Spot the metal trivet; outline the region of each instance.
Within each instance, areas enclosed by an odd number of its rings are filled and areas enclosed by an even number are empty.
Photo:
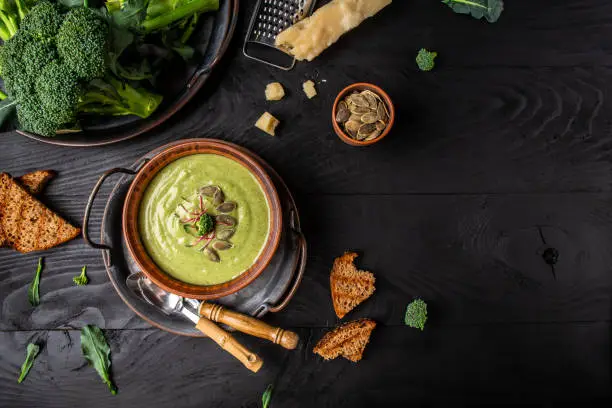
[[[254,11],[247,34],[243,49],[244,55],[248,57],[284,70],[291,70],[295,64],[295,58],[275,46],[276,37],[280,32],[311,14],[315,4],[316,0],[259,0]]]

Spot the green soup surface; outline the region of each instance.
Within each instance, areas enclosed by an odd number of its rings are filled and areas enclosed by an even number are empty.
[[[249,170],[234,160],[214,154],[195,154],[178,159],[161,170],[152,180],[146,190],[140,206],[138,223],[142,241],[148,253],[156,264],[168,274],[178,280],[195,285],[211,285],[226,282],[238,276],[252,266],[263,250],[269,234],[270,209],[261,186]],[[223,193],[225,202],[235,202],[237,208],[226,214],[238,220],[235,226],[215,222],[215,229],[205,237],[198,235],[198,229],[191,227],[204,208],[206,213],[215,217],[220,214],[212,198],[199,192],[204,186],[218,186]],[[227,240],[231,245],[230,249],[215,251],[220,261],[214,263],[203,249],[207,243],[210,250],[216,239],[208,239],[224,229],[232,229],[236,232]]]

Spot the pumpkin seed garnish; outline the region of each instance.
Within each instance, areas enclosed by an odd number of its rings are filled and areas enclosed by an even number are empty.
[[[218,211],[222,213],[229,213],[235,210],[237,206],[238,205],[234,202],[228,201],[219,205],[216,209]]]
[[[228,228],[229,229],[225,229],[218,231],[216,237],[221,240],[227,240],[231,238],[234,235],[235,231],[236,230],[232,229]]]
[[[220,258],[217,252],[213,249],[206,247],[203,252],[212,262],[220,262]]]
[[[216,240],[212,245],[212,247],[216,250],[222,251],[227,250],[233,247],[233,245],[229,242],[221,240]]]
[[[388,125],[389,117],[389,112],[385,102],[379,95],[367,89],[360,92],[354,92],[347,96],[341,101],[338,104],[335,120],[342,125],[347,134],[353,139],[370,141],[380,136]]]
[[[219,187],[213,185],[209,185],[204,187],[203,187],[198,191],[202,194],[209,197],[213,197],[214,196],[216,192],[220,190]]]
[[[233,217],[225,214],[220,214],[216,216],[216,221],[222,225],[226,225],[231,227],[236,225],[237,224],[237,220]]]
[[[213,205],[217,206],[224,202],[224,194],[221,189],[218,189],[215,193],[213,197]]]

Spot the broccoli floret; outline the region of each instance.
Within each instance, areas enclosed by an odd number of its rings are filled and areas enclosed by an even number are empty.
[[[78,286],[83,286],[88,284],[89,283],[89,279],[86,274],[87,267],[83,265],[80,275],[73,277],[73,282]]]
[[[108,25],[90,9],[84,8],[76,8],[67,13],[57,35],[57,47],[59,55],[72,70],[77,74],[79,78],[88,81],[103,76],[107,69],[106,58],[108,43]]]
[[[214,220],[212,216],[208,214],[203,214],[196,223],[196,226],[198,230],[198,235],[200,236],[204,236],[211,232],[213,230],[214,226]]]
[[[416,58],[416,62],[420,70],[425,71],[431,71],[435,65],[435,61],[434,61],[437,56],[437,52],[431,52],[423,48],[418,53]]]
[[[416,328],[423,330],[427,319],[427,304],[423,300],[419,299],[415,299],[408,305],[406,310],[405,317],[405,324],[411,327]]]
[[[79,102],[78,111],[86,113],[93,113],[118,116],[123,115],[134,115],[144,118],[149,117],[157,108],[162,100],[162,96],[153,93],[143,88],[135,88],[128,84],[118,80],[109,74],[105,80],[97,79],[90,82],[84,94],[82,94]]]
[[[30,132],[45,136],[54,136],[58,128],[58,125],[47,118],[40,107],[41,103],[35,94],[23,98],[18,101],[17,114],[21,129]]]
[[[53,42],[61,24],[63,19],[59,11],[57,6],[47,1],[42,1],[32,8],[23,20],[20,29],[27,33],[39,41],[49,42]]]
[[[5,42],[0,51],[0,60],[2,76],[4,81],[5,88],[12,97],[18,99],[22,96],[26,96],[32,93],[33,89],[33,81],[28,72],[27,64],[22,57],[25,52],[29,39],[26,35],[19,33],[14,36]]]
[[[59,126],[74,121],[76,116],[76,109],[81,92],[81,88],[73,72],[64,64],[54,61],[46,66],[40,73],[35,85],[36,94],[41,103],[41,107],[48,119]]]
[[[58,59],[57,53],[55,48],[52,44],[34,40],[26,41],[26,43],[23,48],[23,53],[21,57],[24,62],[24,64],[27,76],[31,78],[35,78],[39,75],[43,68],[53,61]]]

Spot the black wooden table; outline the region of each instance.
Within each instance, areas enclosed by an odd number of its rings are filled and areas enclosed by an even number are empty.
[[[16,175],[47,167],[60,172],[45,193],[45,202],[78,225],[90,190],[103,170],[132,163],[139,156],[167,142],[190,137],[214,137],[238,143],[261,155],[284,177],[297,199],[310,249],[306,276],[295,298],[284,312],[266,317],[267,322],[297,330],[305,341],[300,350],[290,352],[244,335],[238,338],[266,361],[262,371],[254,375],[208,340],[178,337],[150,327],[125,306],[110,285],[99,254],[78,240],[47,252],[39,308],[30,307],[26,294],[39,254],[23,255],[0,249],[0,407],[69,407],[86,402],[89,407],[257,407],[267,384],[276,383],[272,407],[346,407],[462,405],[476,403],[546,403],[576,400],[584,405],[611,402],[612,222],[612,6],[608,0],[509,0],[499,23],[492,24],[455,14],[436,0],[396,0],[388,9],[347,36],[312,63],[303,63],[286,73],[243,58],[240,50],[253,2],[242,2],[241,22],[231,48],[213,79],[184,110],[156,131],[129,142],[102,148],[76,149],[43,145],[10,132],[0,136],[0,169]],[[328,278],[333,259],[349,248],[364,252],[359,264],[377,274],[377,292],[351,316],[367,316],[379,321],[363,361],[356,365],[341,359],[327,363],[312,354],[313,344],[337,321],[331,305]],[[389,138],[370,148],[348,147],[334,135],[330,121],[331,102],[341,88],[356,81],[373,82],[388,91],[397,106],[397,122]],[[86,323],[103,327],[112,347],[112,371],[120,393],[114,397],[80,355],[78,329]],[[402,324],[406,304],[418,295],[430,303],[430,321],[423,333]],[[34,339],[47,343],[24,384],[15,383],[27,344]],[[284,122],[274,139],[252,128],[256,118],[267,109]],[[440,52],[435,72],[419,73],[413,59],[421,46]],[[263,89],[271,81],[283,82],[289,95],[281,103],[265,103]],[[316,80],[320,96],[308,102],[300,89],[305,79]],[[74,287],[71,280],[86,263],[92,283],[85,287]],[[560,251],[555,271],[542,257],[548,247]],[[104,200],[97,201],[93,219],[100,219]]]

